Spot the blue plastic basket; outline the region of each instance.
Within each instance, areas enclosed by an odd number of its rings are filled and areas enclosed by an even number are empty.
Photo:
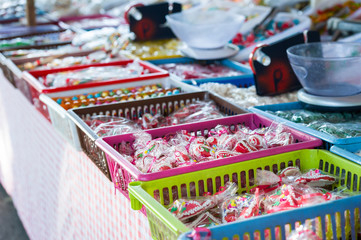
[[[259,239],[266,239],[264,230],[269,230],[272,237],[276,235],[275,228],[279,228],[279,232],[281,235],[281,239],[286,239],[286,233],[284,228],[280,227],[293,223],[300,222],[303,224],[307,220],[317,218],[323,227],[318,231],[322,231],[323,239],[339,239],[336,235],[336,214],[340,214],[341,220],[340,226],[345,226],[345,222],[351,223],[351,226],[355,226],[355,217],[359,219],[354,212],[355,209],[360,209],[361,205],[361,196],[355,196],[347,198],[322,204],[318,204],[319,208],[312,207],[305,207],[289,211],[288,210],[286,216],[284,212],[276,213],[269,215],[256,217],[252,219],[248,219],[247,221],[237,222],[209,228],[211,232],[211,239],[224,240],[243,239],[244,234],[249,233],[249,239],[255,239],[252,234],[258,232],[259,234]],[[329,220],[332,224],[332,235],[327,235],[324,229],[326,224],[325,219],[325,211],[326,207],[329,215]],[[342,239],[360,239],[359,233],[355,232],[354,229],[350,230],[351,236],[346,236],[344,229],[341,234]],[[194,238],[186,237],[192,233],[188,232],[181,235],[177,240],[189,240]],[[350,211],[350,220],[347,220],[344,215],[346,211]]]
[[[361,143],[356,143],[358,144],[342,145],[335,145],[330,148],[330,151],[341,156],[350,160],[361,165],[361,156],[355,154],[355,152],[360,151],[361,149]]]
[[[245,74],[238,76],[222,77],[187,80],[181,80],[185,83],[198,86],[205,83],[214,82],[218,83],[225,84],[229,83],[237,86],[242,88],[247,87],[254,85],[254,78],[252,70],[248,67],[237,62],[226,59],[222,60],[218,60],[221,64],[230,68],[243,72]],[[151,60],[150,62],[157,65],[161,64],[176,63],[193,63],[198,61],[190,58],[182,57],[184,58],[174,58],[155,60]],[[209,60],[205,61],[210,63],[215,61]]]
[[[267,117],[278,121],[304,132],[321,139],[324,141],[323,148],[326,149],[330,149],[332,145],[346,145],[358,143],[361,143],[361,137],[345,138],[337,138],[333,136],[302,125],[303,124],[296,123],[277,116],[273,114],[265,111],[282,111],[302,109],[306,109],[306,104],[299,102],[293,102],[289,103],[285,103],[270,105],[258,106],[249,108],[250,112],[258,113]]]

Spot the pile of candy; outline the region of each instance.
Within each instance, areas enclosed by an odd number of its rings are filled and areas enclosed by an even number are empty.
[[[136,61],[135,61],[126,65],[116,66],[91,67],[83,69],[70,71],[60,72],[49,74],[44,77],[40,77],[39,79],[45,86],[52,87],[60,87],[71,86],[88,83],[114,80],[131,77],[136,77],[148,73],[150,70],[146,69]]]
[[[129,54],[140,58],[140,59],[159,58],[179,57],[182,56],[179,49],[181,45],[180,41],[176,39],[170,39],[168,40],[160,40],[140,42],[127,41],[123,44],[121,48],[124,52]]]
[[[72,56],[61,58],[55,57],[41,58],[34,62],[28,62],[22,65],[17,66],[22,70],[26,70],[29,71],[33,70],[48,69],[56,68],[73,66],[78,65],[82,65],[96,63],[102,63],[111,61],[114,57],[113,55],[110,55],[103,51],[97,51],[85,56],[74,57]]]
[[[354,1],[346,1],[344,2],[339,4],[335,4],[334,6],[321,10],[317,10],[317,14],[310,15],[310,17],[314,25],[316,25],[320,23],[325,22],[330,18],[335,16],[336,14],[338,18],[344,18],[348,16],[357,10],[361,7],[361,3]]]
[[[239,76],[245,74],[240,71],[233,69],[216,62],[210,64],[192,63],[172,63],[159,65],[159,67],[166,70],[170,73],[175,75],[183,79],[192,79],[213,78],[220,77]]]
[[[189,227],[201,227],[244,220],[253,217],[288,210],[339,199],[352,195],[346,188],[329,191],[324,188],[333,184],[339,179],[318,169],[311,169],[302,173],[298,167],[287,167],[277,174],[264,170],[257,170],[256,187],[252,188],[250,192],[237,195],[237,186],[233,183],[227,183],[220,191],[213,195],[207,193],[200,197],[191,199],[177,199],[172,205],[168,207],[168,210]]]
[[[96,92],[85,94],[78,95],[71,97],[53,98],[53,100],[60,104],[63,108],[67,110],[80,107],[99,105],[110,103],[122,102],[129,101],[151,98],[174,95],[179,94],[182,90],[179,88],[166,88],[161,84],[154,84],[150,85],[135,87],[125,88],[106,91]]]
[[[256,90],[255,86],[251,86],[247,88],[238,88],[237,86],[230,84],[207,83],[199,86],[203,89],[210,91],[222,96],[229,100],[229,101],[237,104],[243,107],[248,108],[248,107],[264,105],[280,103],[297,101],[297,93],[295,92],[284,94],[277,96],[268,97],[266,96],[259,96],[256,94]]]
[[[161,109],[148,109],[155,114],[146,113],[141,116],[141,113],[135,113],[136,117],[133,121],[127,119],[133,119],[134,114],[127,111],[121,114],[127,118],[119,117],[104,116],[102,115],[93,116],[89,119],[84,120],[96,134],[101,137],[132,132],[143,129],[150,129],[181,124],[214,119],[223,117],[224,116],[217,108],[213,101],[197,101],[181,108],[166,117],[160,114]],[[142,117],[137,118],[138,116]]]
[[[293,143],[293,137],[291,133],[284,130],[282,125],[273,126],[260,129],[251,129],[245,126],[238,126],[232,131],[228,126],[218,125],[215,129],[204,136],[195,136],[184,130],[168,136],[161,138],[152,139],[152,135],[143,131],[134,133],[135,140],[132,145],[131,149],[127,149],[127,154],[121,152],[124,158],[131,162],[141,171],[145,173],[153,173],[179,167],[188,166],[198,163],[234,156],[280,146],[285,146]]]
[[[123,23],[124,21],[120,18],[100,17],[101,18],[96,18],[92,19],[90,18],[78,20],[71,21],[67,21],[66,23],[72,26],[77,28],[86,29],[97,28],[107,26],[115,27]]]
[[[313,111],[299,109],[297,110],[269,112],[278,116],[286,119],[296,123],[300,123],[306,126],[314,129],[321,132],[329,134],[338,138],[342,138],[361,137],[361,112],[334,112],[330,113],[324,112],[324,113]]]
[[[250,46],[256,43],[264,40],[275,35],[295,26],[299,24],[301,22],[297,19],[289,19],[291,20],[283,21],[275,21],[273,20],[266,26],[264,31],[260,31],[256,33],[253,32],[243,35],[241,33],[237,33],[237,35],[233,38],[232,43],[238,45],[239,45],[239,47],[245,48]]]

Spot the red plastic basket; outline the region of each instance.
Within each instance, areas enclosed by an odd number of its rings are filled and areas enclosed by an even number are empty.
[[[108,63],[100,63],[85,65],[81,65],[64,68],[60,68],[47,70],[38,70],[26,72],[27,71],[23,72],[23,77],[25,81],[29,84],[30,88],[30,93],[34,104],[38,111],[41,112],[50,122],[49,114],[46,105],[42,103],[39,99],[40,94],[45,93],[57,93],[66,91],[83,89],[109,85],[114,85],[124,83],[134,82],[144,80],[149,80],[165,78],[169,76],[168,72],[165,71],[152,64],[142,61],[138,61],[141,66],[149,71],[149,73],[141,75],[141,76],[125,78],[116,80],[112,80],[97,82],[81,84],[72,86],[53,88],[55,87],[48,87],[41,83],[38,79],[40,77],[44,77],[49,74],[67,71],[83,69],[91,67],[118,66],[123,66],[133,62],[135,60],[122,60]]]
[[[295,143],[286,146],[273,148],[226,158],[200,163],[192,166],[182,167],[154,173],[144,173],[140,171],[119,153],[118,149],[122,142],[132,144],[134,140],[134,136],[129,134],[107,137],[96,140],[96,145],[100,147],[105,153],[114,186],[118,189],[126,196],[128,196],[127,188],[129,183],[133,181],[148,181],[177,175],[201,170],[253,159],[302,149],[313,148],[320,146],[323,142],[319,139],[289,127],[285,126],[286,130],[292,133]],[[253,129],[270,126],[274,121],[257,114],[244,114],[213,120],[187,124],[145,131],[151,134],[153,138],[162,137],[168,134],[173,134],[181,130],[187,130],[188,132],[203,136],[219,124],[228,126],[231,128],[240,124],[249,127]]]

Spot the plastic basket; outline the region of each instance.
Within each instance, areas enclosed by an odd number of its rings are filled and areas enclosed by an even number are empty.
[[[360,156],[356,154],[355,153],[361,150],[361,143],[356,143],[358,144],[342,145],[335,145],[330,148],[330,151],[341,156],[350,160],[361,165],[361,156]]]
[[[44,56],[40,57],[36,57],[28,58],[27,57],[21,58],[11,58],[7,59],[2,55],[6,60],[4,62],[4,66],[6,72],[7,70],[7,76],[8,80],[24,94],[28,100],[32,103],[32,100],[29,85],[23,78],[22,76],[22,72],[19,68],[18,65],[23,64],[29,62],[34,62],[40,59],[40,58],[44,58]],[[76,52],[65,54],[58,58],[63,58],[71,56],[85,56],[95,51],[78,51],[80,52]],[[49,55],[45,57],[50,57],[53,55]]]
[[[191,231],[164,207],[180,197],[193,196],[202,196],[204,192],[215,192],[228,181],[237,182],[239,189],[239,194],[254,187],[254,178],[257,169],[271,170],[275,172],[288,166],[299,166],[301,170],[317,168],[344,178],[335,185],[339,186],[344,185],[355,191],[360,189],[361,166],[325,150],[300,150],[261,158],[205,170],[147,182],[134,182],[129,185],[129,193],[132,208],[138,210],[144,205],[146,209],[153,239],[176,239],[182,233]],[[265,239],[265,230],[269,230],[272,239],[286,239],[284,225],[291,224],[289,231],[294,229],[295,223],[321,216],[322,230],[324,238],[331,236],[331,231],[325,232],[325,216],[330,214],[332,226],[333,234],[333,239],[337,239],[340,235],[344,240],[346,233],[344,225],[359,226],[360,220],[354,221],[355,214],[353,210],[361,208],[361,195],[303,208],[266,215],[224,225],[209,228],[212,234],[211,239],[242,239],[247,232],[253,240],[253,233],[258,232],[261,239]],[[350,210],[351,222],[344,217],[344,210]],[[281,238],[276,237],[275,227],[279,227]],[[335,219],[335,212],[341,213],[340,219]],[[355,230],[352,227],[352,236],[355,240]],[[336,221],[343,227],[336,229]],[[153,196],[159,196],[159,201],[155,200]],[[188,239],[185,233],[181,239]]]
[[[258,106],[249,108],[250,111],[261,114],[272,119],[283,122],[287,125],[321,139],[324,141],[323,148],[326,149],[330,149],[331,146],[336,144],[341,145],[351,144],[356,143],[361,143],[361,137],[345,138],[337,138],[333,136],[313,129],[302,125],[302,124],[295,123],[265,111],[283,111],[301,109],[306,109],[307,105],[300,102],[292,102],[290,103],[285,103],[270,105]]]
[[[143,113],[150,113],[155,114],[160,113],[165,117],[183,105],[186,105],[197,100],[205,100],[207,97],[207,92],[196,92],[192,93],[182,94],[158,98],[136,101],[98,106],[85,108],[73,109],[68,111],[71,119],[75,122],[78,136],[81,147],[88,156],[102,171],[111,180],[112,180],[110,175],[107,161],[103,152],[94,142],[99,138],[84,121],[93,115],[103,114],[126,117],[126,118],[134,120],[142,116]],[[220,111],[229,115],[246,113],[246,110],[242,109],[211,94],[208,97],[215,102]],[[116,181],[117,177],[113,176]]]
[[[122,60],[106,63],[100,63],[85,65],[81,65],[64,68],[60,68],[47,70],[39,70],[35,71],[23,72],[23,77],[29,85],[33,103],[39,112],[43,114],[50,121],[50,117],[46,105],[39,101],[40,94],[45,93],[45,94],[60,93],[66,91],[85,89],[89,92],[89,88],[99,87],[108,85],[110,89],[114,87],[114,85],[124,83],[135,82],[145,80],[149,80],[166,78],[170,75],[165,71],[149,63],[141,61],[138,61],[144,68],[150,71],[150,73],[135,77],[123,78],[124,79],[106,81],[96,82],[76,85],[64,87],[53,88],[44,86],[37,78],[40,77],[44,77],[49,74],[54,73],[82,69],[92,67],[117,66],[123,66],[129,64],[135,60]]]
[[[159,79],[138,81],[114,85],[110,87],[111,86],[105,86],[89,89],[89,88],[77,90],[61,92],[57,93],[49,94],[40,94],[39,99],[46,108],[49,115],[50,120],[55,129],[63,135],[76,149],[80,150],[80,144],[78,134],[75,125],[74,121],[70,120],[68,112],[63,108],[56,102],[51,98],[64,97],[71,97],[78,95],[93,92],[103,91],[107,91],[112,89],[132,87],[146,85],[160,83],[164,86],[167,86],[172,88],[176,87],[180,87],[183,92],[178,95],[182,95],[189,92],[194,92],[199,91],[199,89],[177,81],[167,78]],[[107,109],[107,106],[113,106],[117,104],[105,104],[100,106],[95,107],[96,108],[98,107]],[[122,103],[127,106],[134,103],[129,102]],[[86,107],[78,109],[86,109],[94,107]],[[137,101],[133,101],[134,102],[139,102]]]
[[[155,60],[149,61],[154,64],[159,65],[159,64],[178,63],[192,63],[203,62],[207,63],[218,62],[223,65],[238,71],[245,73],[243,75],[226,77],[206,78],[202,79],[198,79],[184,80],[177,76],[179,79],[188,84],[196,85],[198,86],[205,83],[214,82],[226,84],[226,83],[230,83],[235,85],[239,87],[248,87],[254,85],[254,78],[252,70],[248,67],[244,65],[237,62],[233,61],[227,59],[218,61],[199,61],[189,58],[183,58],[163,59],[159,60]]]
[[[291,151],[308,148],[313,148],[322,144],[322,141],[316,138],[300,132],[286,126],[287,131],[291,132],[295,140],[295,143],[282,147],[278,147],[221,159],[199,163],[193,166],[170,169],[166,171],[151,173],[144,173],[139,170],[127,160],[118,152],[119,145],[123,142],[131,144],[134,140],[133,134],[127,134],[102,138],[97,140],[96,143],[105,153],[107,159],[113,182],[118,189],[125,195],[127,195],[127,188],[129,183],[133,181],[148,181],[158,179],[190,172],[197,171],[248,160],[260,157]],[[257,114],[244,114],[212,120],[186,124],[145,131],[151,134],[153,138],[162,137],[168,134],[174,134],[181,130],[186,130],[191,133],[198,135],[205,135],[212,130],[218,125],[225,125],[232,128],[240,124],[247,126],[253,129],[270,126],[274,121]]]

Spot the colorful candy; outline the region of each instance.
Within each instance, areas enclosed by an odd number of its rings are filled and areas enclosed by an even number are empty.
[[[342,138],[361,137],[361,112],[321,112],[299,109],[297,110],[269,112],[293,122],[299,123],[316,130],[324,133],[329,134],[338,138]]]
[[[72,109],[77,107],[81,107],[106,104],[109,103],[121,102],[134,100],[145,99],[152,97],[159,97],[165,95],[175,95],[180,93],[181,89],[176,87],[174,88],[163,88],[163,84],[155,84],[151,85],[141,86],[135,87],[118,89],[105,91],[86,94],[78,95],[71,97],[53,98],[54,102],[55,101],[67,110]],[[80,99],[80,104],[78,103]]]
[[[192,79],[213,78],[220,77],[239,76],[245,74],[240,71],[233,69],[216,62],[210,64],[192,63],[173,63],[158,65],[160,67],[177,76],[183,79]]]
[[[151,140],[151,134],[144,132],[138,132],[134,133],[135,141],[133,145],[134,153],[130,155],[133,159],[133,163],[142,172],[155,172],[159,169],[154,167],[164,166],[167,169],[180,167],[213,160],[226,157],[230,157],[279,146],[284,146],[293,143],[293,137],[291,133],[285,131],[281,125],[252,130],[246,126],[238,127],[232,132],[227,126],[217,125],[214,131],[210,131],[206,136],[192,136],[186,131],[177,132],[174,136]],[[261,136],[262,145],[252,140],[256,136]],[[284,141],[286,137],[288,141]],[[129,155],[125,157],[129,158]]]
[[[260,31],[256,33],[251,32],[245,35],[240,34],[242,33],[237,33],[237,35],[233,38],[232,43],[237,45],[242,48],[245,48],[255,44],[256,43],[264,40],[297,25],[300,23],[298,19],[293,19],[286,21],[275,21],[273,20],[266,26],[264,31]]]

